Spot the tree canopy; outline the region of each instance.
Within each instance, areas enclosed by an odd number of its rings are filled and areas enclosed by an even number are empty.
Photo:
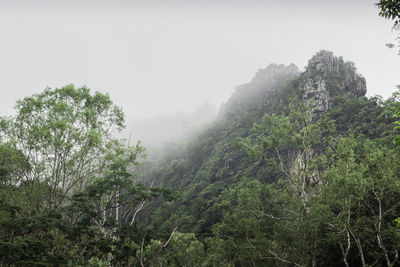
[[[381,0],[376,4],[380,10],[379,15],[387,19],[390,19],[394,21],[394,27],[400,24],[400,1],[398,0]]]
[[[92,95],[87,87],[76,88],[72,85],[68,85],[62,88],[52,90],[48,89],[41,93],[23,99],[16,103],[16,116],[9,118],[2,118],[0,126],[2,140],[15,150],[21,153],[29,164],[29,169],[17,177],[15,184],[32,183],[45,183],[51,192],[49,198],[53,205],[59,205],[63,199],[63,195],[82,189],[84,185],[99,176],[109,163],[107,154],[115,148],[116,141],[113,136],[113,131],[123,128],[124,117],[121,109],[112,104],[109,96],[97,92]]]
[[[131,147],[124,141],[116,138],[116,132],[124,127],[124,115],[120,108],[114,105],[109,96],[98,92],[92,94],[87,87],[76,88],[72,84],[61,88],[53,89],[47,88],[44,92],[19,100],[16,105],[16,115],[12,117],[2,117],[0,123],[0,253],[1,265],[46,266],[95,266],[109,264],[124,266],[139,263],[140,243],[145,241],[141,231],[136,225],[137,214],[142,210],[146,202],[162,193],[167,196],[169,191],[154,187],[150,187],[138,182],[138,167],[143,157],[144,149],[139,143]]]

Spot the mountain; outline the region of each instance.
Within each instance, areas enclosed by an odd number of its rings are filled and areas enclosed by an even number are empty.
[[[318,244],[320,252],[335,248],[335,252],[325,256],[324,260],[318,258],[319,262],[343,261],[340,251],[341,241],[334,241],[334,233],[327,230],[318,233],[311,231],[313,223],[325,229],[327,222],[316,223],[312,220],[322,220],[323,215],[311,215],[310,210],[331,206],[323,203],[321,194],[336,183],[326,181],[335,177],[332,173],[339,163],[339,150],[349,139],[358,144],[349,153],[355,157],[351,162],[361,165],[355,169],[355,173],[371,159],[363,146],[370,143],[380,143],[382,148],[393,149],[393,112],[394,98],[384,101],[378,97],[366,98],[366,82],[353,63],[336,56],[331,52],[323,50],[315,54],[301,73],[294,64],[286,65],[271,64],[257,72],[250,82],[237,87],[230,99],[223,104],[215,121],[184,146],[171,146],[164,150],[160,160],[150,165],[145,176],[156,185],[173,189],[178,195],[175,201],[155,202],[148,206],[142,218],[155,234],[165,235],[177,226],[181,232],[194,233],[205,245],[210,254],[218,252],[222,258],[214,259],[228,265],[254,265],[265,266],[266,262],[279,265],[280,259],[305,260],[300,265],[308,265],[317,260],[316,251],[312,249],[318,240],[311,239],[306,235],[315,235],[322,240],[333,238],[324,245]],[[286,205],[305,210],[296,217],[283,214]],[[349,246],[353,258],[348,260],[357,263],[357,237]],[[338,206],[322,214],[334,214],[341,217]],[[277,251],[288,249],[293,251],[282,258]],[[370,241],[375,244],[368,255],[373,258],[373,251],[379,250],[379,244]],[[290,241],[291,235],[299,240],[302,244]],[[278,223],[283,217],[289,218],[283,223]],[[368,212],[357,215],[364,219]],[[304,248],[306,257],[301,255]],[[298,227],[309,227],[302,230]]]
[[[149,162],[143,162],[144,149],[140,144],[130,146],[113,137],[112,132],[122,126],[123,114],[107,96],[97,92],[93,96],[87,87],[76,88],[72,85],[45,91],[17,102],[17,117],[0,117],[0,258],[1,266],[287,266],[398,266],[400,245],[400,163],[399,122],[400,92],[385,100],[380,97],[366,97],[366,81],[357,71],[354,64],[336,56],[331,52],[322,50],[313,56],[302,72],[294,64],[286,65],[271,64],[259,70],[249,83],[237,87],[232,95],[220,109],[214,121],[201,125],[217,110],[206,104],[191,115],[180,114],[174,117],[162,117],[147,124],[156,139],[170,135],[180,139],[175,130],[194,128],[184,142],[169,143],[159,150],[153,150]]]

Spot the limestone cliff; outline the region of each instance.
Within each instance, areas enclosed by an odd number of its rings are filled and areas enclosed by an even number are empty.
[[[300,75],[303,100],[316,112],[323,112],[329,109],[332,98],[341,95],[346,95],[350,97],[358,97],[366,95],[366,81],[357,71],[353,63],[351,62],[345,62],[342,57],[335,57],[332,52],[322,50],[312,57],[309,61],[304,72]]]
[[[325,50],[321,50],[310,59],[304,71],[300,73],[298,68],[293,64],[287,66],[280,64],[271,64],[263,69],[259,69],[250,82],[237,87],[231,98],[221,106],[219,117],[229,118],[245,111],[250,111],[259,108],[260,104],[270,104],[277,101],[277,92],[282,91],[284,86],[284,82],[289,80],[296,81],[294,86],[298,89],[296,94],[301,99],[315,112],[325,112],[330,108],[332,101],[336,96],[358,97],[366,95],[366,81],[357,71],[353,63],[348,61],[344,61],[342,57],[337,57],[331,52]]]

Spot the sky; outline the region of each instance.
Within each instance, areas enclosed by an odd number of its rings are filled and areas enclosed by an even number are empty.
[[[264,68],[271,63],[286,64],[295,63],[301,70],[318,50],[324,49],[355,63],[359,71],[367,80],[368,95],[381,95],[387,98],[395,89],[395,85],[400,83],[400,58],[395,50],[388,49],[385,44],[394,40],[394,35],[391,31],[392,23],[380,17],[373,1],[365,0],[338,0],[334,1],[288,0],[275,1],[263,0],[205,0],[201,1],[179,0],[146,1],[44,0],[31,1],[13,0],[0,0],[0,115],[12,115],[15,101],[42,91],[47,87],[56,88],[72,83],[78,86],[85,85],[93,90],[109,94],[114,102],[124,110],[128,121],[181,112],[192,112],[206,102],[218,106],[229,98],[237,85],[249,82],[259,68]]]

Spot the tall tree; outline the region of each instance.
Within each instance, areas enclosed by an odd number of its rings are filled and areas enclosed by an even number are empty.
[[[140,232],[137,228],[135,218],[143,208],[146,201],[162,192],[169,193],[169,191],[145,186],[137,182],[137,171],[144,149],[139,143],[134,146],[128,146],[113,136],[115,132],[123,127],[124,117],[122,111],[112,103],[109,96],[97,92],[92,95],[87,87],[75,88],[72,84],[58,89],[47,89],[42,93],[18,101],[16,107],[17,115],[10,118],[1,118],[0,123],[0,265],[23,265],[27,266],[60,265],[129,265],[135,256]]]
[[[30,169],[18,176],[18,180],[13,182],[17,184],[34,185],[38,183],[45,183],[48,187],[48,200],[42,208],[60,205],[66,195],[83,188],[88,182],[97,177],[106,168],[110,161],[106,154],[115,148],[116,141],[113,136],[113,131],[123,128],[124,117],[121,109],[114,105],[108,96],[98,92],[91,94],[89,89],[85,87],[77,88],[72,85],[68,85],[62,88],[54,89],[47,89],[43,92],[16,102],[16,116],[9,118],[1,117],[0,134],[3,140],[13,147],[16,151],[20,151],[29,163]]]

